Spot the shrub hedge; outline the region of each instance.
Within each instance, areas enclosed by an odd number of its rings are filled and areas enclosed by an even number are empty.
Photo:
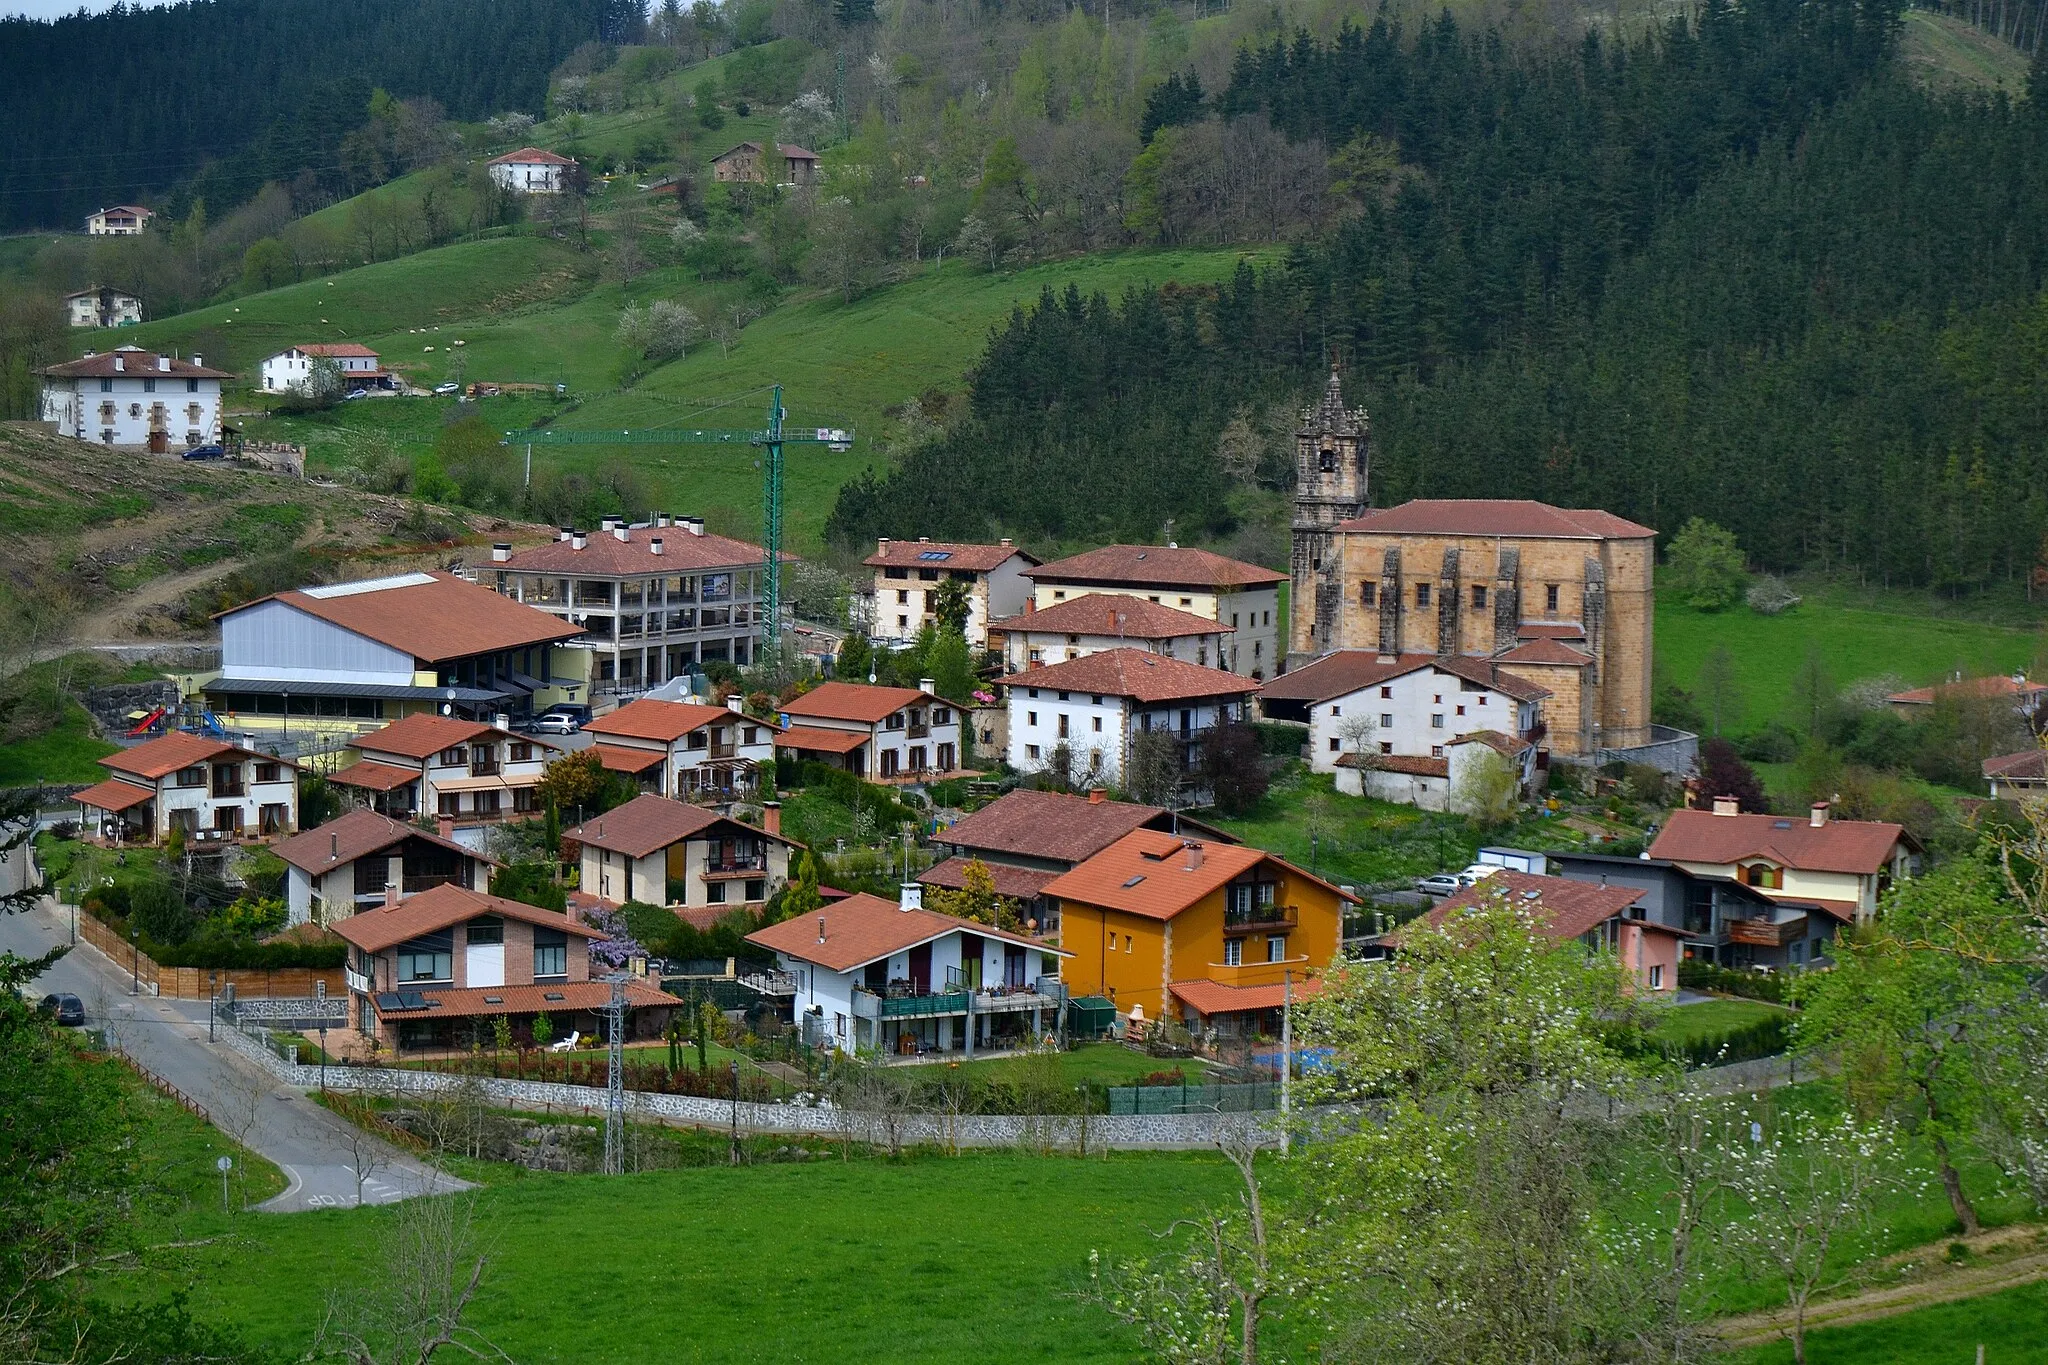
[[[1781,1004],[1785,1003],[1788,992],[1787,980],[1780,974],[1764,975],[1725,968],[1694,960],[1685,960],[1678,965],[1678,983],[1682,988],[1709,991]]]

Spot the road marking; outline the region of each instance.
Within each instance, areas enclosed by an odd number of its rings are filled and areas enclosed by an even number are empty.
[[[297,1170],[289,1164],[279,1163],[279,1168],[287,1174],[289,1181],[287,1189],[274,1199],[272,1203],[282,1203],[292,1198],[303,1186],[303,1181]]]

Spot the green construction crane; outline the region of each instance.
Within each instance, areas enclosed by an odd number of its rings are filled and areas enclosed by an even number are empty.
[[[840,429],[816,429],[814,434],[785,435],[781,385],[774,386],[765,429],[692,429],[660,427],[615,431],[541,428],[503,433],[507,446],[526,445],[530,462],[532,446],[655,444],[745,444],[763,449],[763,540],[764,560],[762,610],[765,621],[764,636],[771,646],[779,641],[781,629],[781,582],[783,486],[783,448],[785,444],[824,445],[839,451],[850,447],[852,436]]]

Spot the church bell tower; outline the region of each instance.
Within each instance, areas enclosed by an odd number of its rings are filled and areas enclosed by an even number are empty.
[[[1365,408],[1345,409],[1339,374],[1333,369],[1319,405],[1304,410],[1302,427],[1296,433],[1297,485],[1292,530],[1290,621],[1288,649],[1291,667],[1341,645],[1342,582],[1337,557],[1336,526],[1364,514],[1368,504],[1370,425]]]

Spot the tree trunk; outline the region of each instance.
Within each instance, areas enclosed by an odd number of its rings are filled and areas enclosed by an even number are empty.
[[[1805,1299],[1802,1295],[1795,1302],[1790,1334],[1794,1365],[1806,1365],[1804,1330]]]
[[[1976,1211],[1962,1189],[1959,1174],[1952,1163],[1946,1139],[1936,1136],[1933,1141],[1942,1184],[1956,1218],[1961,1225],[1964,1237],[1973,1236],[1981,1231],[1981,1225]]]

